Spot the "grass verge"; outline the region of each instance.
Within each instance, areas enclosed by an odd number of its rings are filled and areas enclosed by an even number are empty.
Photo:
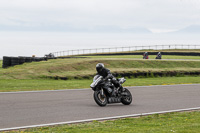
[[[15,132],[22,133],[34,132],[35,133],[47,133],[51,132],[60,133],[100,133],[117,133],[115,132],[131,133],[135,132],[136,133],[168,133],[172,132],[181,133],[199,133],[200,129],[200,111],[197,111],[193,112],[186,112],[159,114],[152,115],[140,117],[141,118],[128,118],[115,120],[103,121],[102,122],[94,121],[89,123],[77,124],[66,125],[62,125],[51,127],[47,127],[35,128],[19,131],[11,131],[11,133]]]
[[[92,79],[88,79],[76,80],[75,79],[71,80],[55,80],[47,79],[49,80],[39,79],[0,79],[0,92],[19,91],[27,91],[46,90],[50,90],[69,89],[75,89],[90,88],[90,84],[92,83]],[[185,76],[187,77],[167,77],[147,78],[137,78],[127,79],[123,86],[141,86],[160,85],[165,85],[184,84],[199,84],[200,82],[200,76],[193,77],[189,76]]]

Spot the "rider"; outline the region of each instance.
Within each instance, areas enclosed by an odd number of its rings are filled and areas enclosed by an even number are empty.
[[[148,52],[145,52],[143,55],[143,59],[148,59],[149,57],[148,56]]]
[[[160,60],[162,56],[160,51],[157,55],[157,56]]]
[[[110,79],[112,80],[112,82],[115,86],[116,87],[118,88],[119,86],[119,89],[123,91],[123,87],[121,85],[117,80],[111,73],[109,69],[105,68],[103,63],[98,63],[96,66],[97,74],[101,76],[103,76],[103,77],[105,80]],[[105,88],[107,89],[108,93],[110,93],[110,94],[114,91],[109,87]]]

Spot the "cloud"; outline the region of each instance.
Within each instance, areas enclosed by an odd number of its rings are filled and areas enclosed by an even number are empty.
[[[30,0],[11,0],[7,1],[3,0],[5,1],[0,1],[0,25],[5,28],[9,26],[11,30],[14,26],[19,27],[26,27],[29,29],[33,29],[36,27],[40,28],[43,27],[55,29],[60,29],[70,27],[73,29],[90,29],[94,28],[98,26],[112,26],[110,27],[116,26],[124,29],[130,28],[141,27],[160,30],[164,29],[165,31],[173,29],[180,29],[187,26],[195,24],[200,24],[200,0],[169,0],[165,1],[155,0],[94,0]]]

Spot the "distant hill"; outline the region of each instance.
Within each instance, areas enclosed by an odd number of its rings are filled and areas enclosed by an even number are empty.
[[[192,25],[190,26],[189,26],[185,28],[179,30],[174,33],[200,33],[200,25]]]
[[[53,25],[49,26],[43,25],[33,27],[25,26],[16,26],[10,25],[12,26],[4,25],[0,25],[0,31],[54,31],[71,32],[103,32],[118,33],[120,32],[140,34],[147,34],[152,33],[151,31],[146,28],[141,27],[127,28],[122,28],[118,26],[108,25],[101,25],[90,28],[86,27],[75,27],[67,25]]]
[[[92,32],[120,32],[124,33],[122,32],[128,33],[145,34],[152,33],[151,31],[146,28],[142,27],[127,28],[122,28],[117,26],[113,26],[105,25],[106,26],[102,25],[104,26],[100,25],[102,26],[97,26],[90,30]]]
[[[134,28],[124,29],[124,32],[137,33],[152,33],[149,29],[141,27],[136,27]]]

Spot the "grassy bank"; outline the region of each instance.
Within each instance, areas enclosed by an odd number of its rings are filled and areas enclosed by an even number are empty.
[[[170,49],[158,50],[148,49],[144,49],[142,50],[128,51],[112,52],[103,52],[87,54],[83,54],[83,56],[88,55],[86,56],[90,55],[89,56],[106,55],[121,55],[125,54],[124,55],[128,54],[139,55],[143,55],[144,52],[149,52],[150,56],[151,54],[155,56],[158,52],[164,53],[162,54],[165,55],[192,55],[190,54],[196,55],[200,54],[200,49]],[[128,50],[127,48],[126,50]]]
[[[200,77],[198,76],[200,72],[200,60],[196,59],[181,60],[146,60],[130,58],[130,56],[117,56],[116,55],[114,59],[113,56],[110,56],[103,58],[100,56],[93,58],[81,58],[59,59],[53,59],[46,61],[27,63],[22,64],[24,65],[19,65],[5,69],[0,67],[0,92],[9,91],[21,91],[44,90],[71,89],[78,88],[88,88],[92,81],[92,77],[96,74],[95,65],[100,62],[105,64],[105,66],[111,70],[111,72],[119,76],[119,77],[124,76],[130,77],[124,86],[134,86],[151,85],[174,84],[200,83]],[[176,77],[179,76],[183,76],[186,72],[188,75],[193,74],[193,77],[189,76],[183,77]],[[69,79],[67,80],[54,80],[56,79]],[[177,76],[175,77],[166,77],[168,76]],[[134,78],[136,77],[144,77],[142,78]],[[189,58],[191,57],[185,56],[183,56]]]
[[[69,89],[75,89],[90,88],[90,84],[92,83],[92,79],[74,80],[54,80],[36,79],[0,79],[0,92],[19,91],[25,91],[44,90],[50,90]],[[183,84],[199,84],[200,82],[200,76],[194,77],[187,76],[185,77],[170,77],[146,78],[137,78],[127,79],[127,80],[124,84],[124,86],[140,86],[159,85],[164,85]]]
[[[45,61],[38,62],[26,63],[22,65],[19,65],[5,69],[0,68],[0,79],[44,79],[48,77],[56,77],[79,78],[85,78],[93,76],[96,72],[95,68],[96,64],[100,62],[105,64],[106,67],[110,69],[113,73],[129,73],[152,72],[164,72],[162,73],[169,72],[177,71],[184,72],[199,72],[200,70],[200,61],[180,60],[176,61],[172,60],[143,60],[124,58],[123,59],[119,58],[113,59],[115,58],[109,59],[111,58],[101,58],[95,59],[97,58],[76,59],[72,58],[74,59],[57,59]]]
[[[113,133],[117,132],[132,133],[134,132],[139,133],[167,133],[171,132],[182,133],[198,133],[200,130],[200,111],[195,111],[197,112],[186,112],[176,113],[158,114],[140,117],[141,118],[128,118],[115,120],[105,121],[101,122],[95,121],[88,123],[79,124],[65,125],[50,127],[35,128],[19,131],[11,131],[11,133],[16,132],[21,132],[26,133],[30,132],[39,133],[43,133],[52,132],[59,133],[63,132],[68,133],[103,133],[101,132],[108,133]]]
[[[81,57],[96,58],[123,58],[138,59],[142,59],[143,57],[143,55],[108,55],[110,56],[104,55],[106,56],[102,55],[103,56],[99,55],[97,56],[78,56]],[[171,55],[164,55],[163,54],[162,59],[183,59],[196,60],[200,60],[200,56],[185,56]],[[149,55],[149,59],[155,59],[156,55]]]

